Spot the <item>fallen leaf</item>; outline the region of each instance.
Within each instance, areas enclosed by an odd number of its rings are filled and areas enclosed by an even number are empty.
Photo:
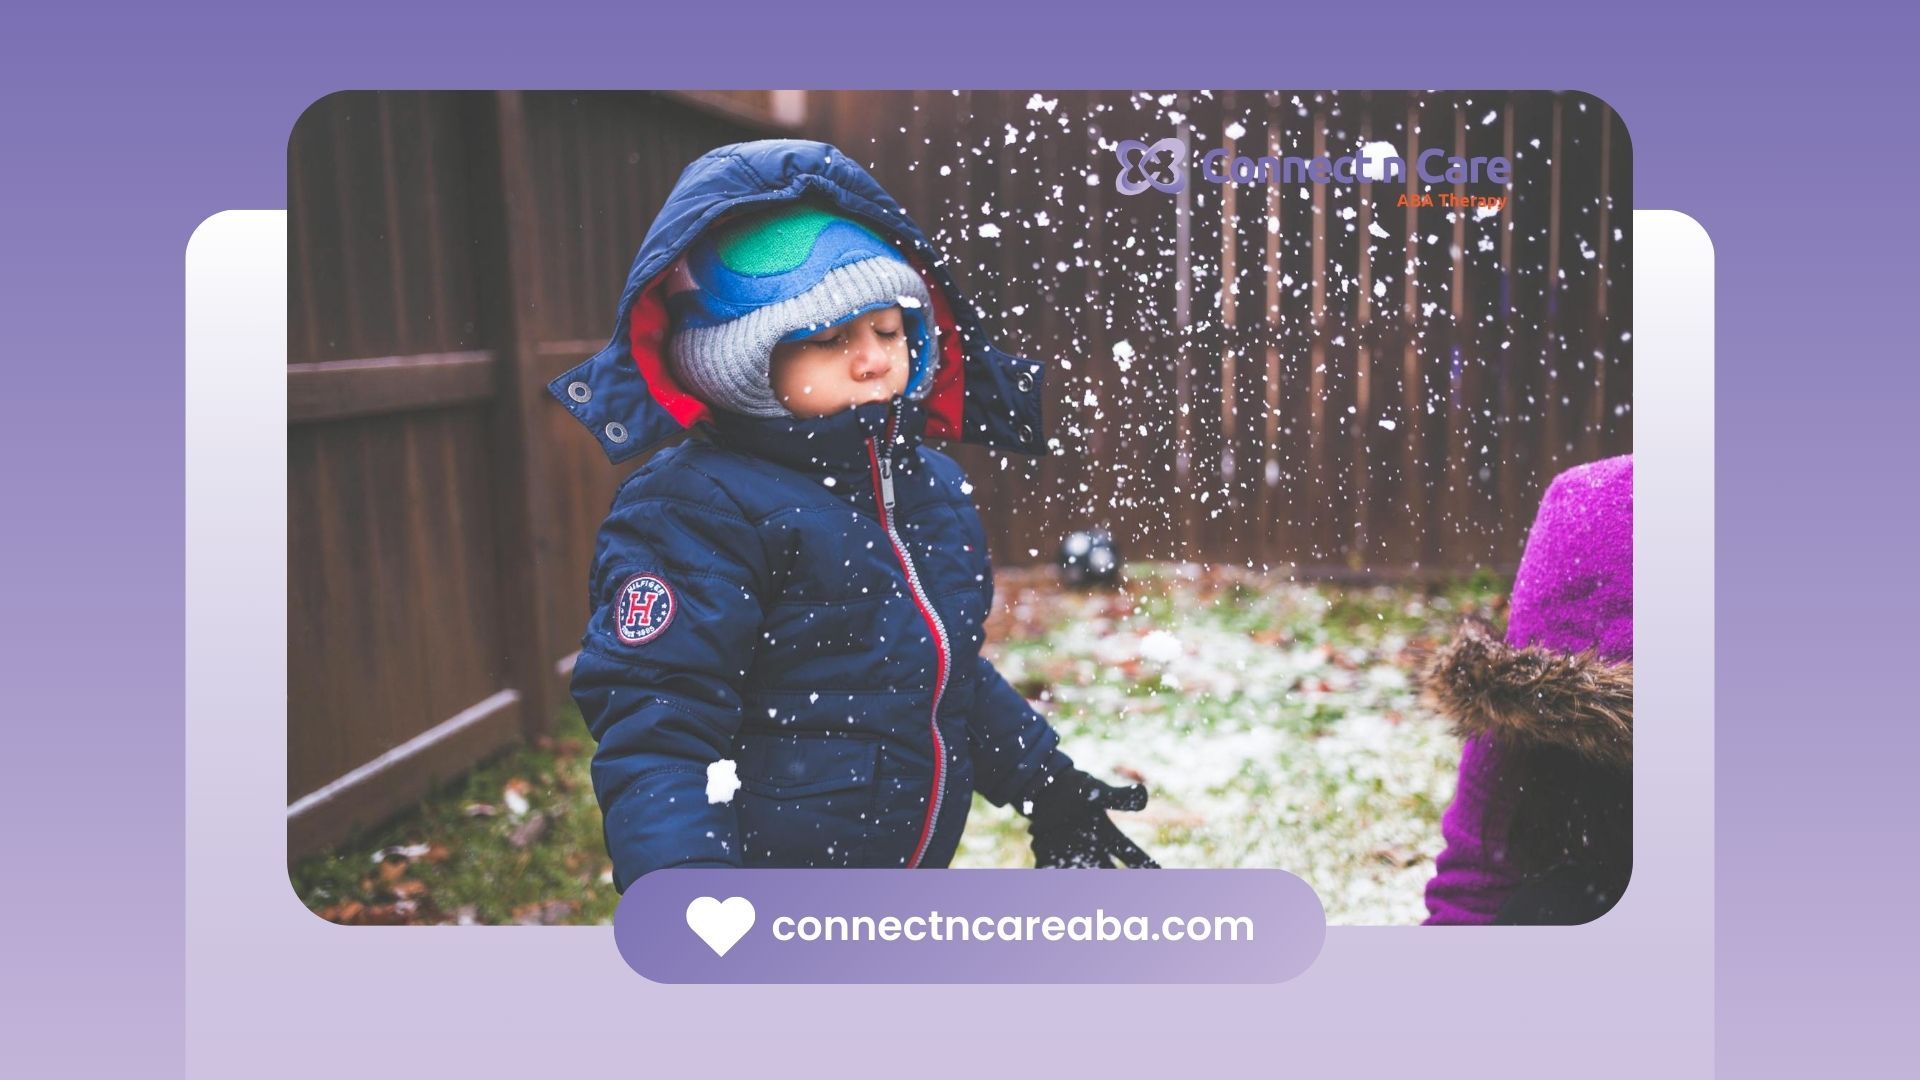
[[[347,901],[322,910],[320,916],[336,923],[347,925],[404,925],[416,907],[409,901],[404,908],[399,904],[366,905],[356,901]]]
[[[322,918],[338,923],[349,924],[353,922],[364,908],[363,904],[357,901],[348,900],[322,909],[319,913]]]
[[[523,905],[515,908],[512,913],[515,923],[522,925],[559,925],[574,913],[578,906],[574,901],[552,900]]]

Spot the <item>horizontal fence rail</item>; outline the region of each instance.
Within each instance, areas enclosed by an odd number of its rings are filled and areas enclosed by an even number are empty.
[[[307,423],[470,404],[491,399],[495,396],[497,356],[488,350],[456,353],[290,364],[288,376],[289,418],[292,423]]]

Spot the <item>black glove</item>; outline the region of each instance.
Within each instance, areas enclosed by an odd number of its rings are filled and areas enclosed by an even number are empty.
[[[1148,803],[1148,790],[1139,783],[1124,788],[1106,784],[1075,768],[1045,773],[1026,798],[1036,868],[1113,868],[1116,861],[1127,868],[1160,868],[1157,863],[1116,827],[1108,815],[1109,810],[1138,811]]]

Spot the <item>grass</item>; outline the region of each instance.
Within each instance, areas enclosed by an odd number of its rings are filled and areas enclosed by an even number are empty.
[[[610,921],[617,900],[588,771],[591,743],[579,714],[569,705],[554,727],[558,734],[485,765],[422,801],[418,808],[390,825],[354,839],[327,854],[297,861],[290,869],[296,890],[310,909],[334,921],[353,923],[602,923]]]
[[[1422,890],[1440,843],[1439,818],[1451,795],[1459,743],[1417,703],[1409,674],[1421,650],[1447,635],[1463,615],[1491,613],[1507,583],[1485,574],[1441,588],[1316,586],[1229,568],[1165,564],[1137,566],[1119,590],[1062,591],[1046,569],[1002,571],[989,651],[1005,676],[1046,710],[1078,764],[1099,776],[1142,779],[1154,792],[1148,809],[1115,820],[1169,867],[1282,867],[1313,884],[1334,923],[1411,923],[1423,916]],[[401,820],[292,867],[296,889],[314,911],[341,922],[599,923],[609,921],[616,901],[587,770],[591,747],[578,714],[569,708],[552,737],[485,766],[427,799]],[[976,798],[955,867],[1011,867],[1031,865],[1023,817]]]
[[[1100,776],[1143,779],[1154,793],[1146,811],[1115,817],[1124,829],[1168,867],[1282,867],[1313,884],[1334,923],[1412,923],[1424,916],[1423,889],[1440,842],[1439,818],[1451,796],[1459,743],[1419,703],[1410,676],[1421,651],[1450,633],[1462,616],[1492,613],[1505,583],[1486,574],[1441,588],[1318,586],[1223,567],[1137,566],[1123,589],[1064,594],[1045,573],[1003,573],[995,662],[1013,683],[1041,701],[1077,763]],[[977,799],[957,865],[1018,866],[1028,862],[1023,818]]]

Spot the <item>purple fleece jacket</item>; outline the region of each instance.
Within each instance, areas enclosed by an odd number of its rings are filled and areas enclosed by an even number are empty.
[[[1577,467],[1558,476],[1546,491],[1530,533],[1511,597],[1507,644],[1517,648],[1536,645],[1571,654],[1593,648],[1604,661],[1632,661],[1632,457],[1620,456]],[[1441,823],[1446,846],[1436,860],[1436,874],[1426,887],[1427,925],[1489,923],[1520,883],[1520,875],[1507,864],[1503,823],[1516,792],[1503,783],[1502,751],[1476,736],[1464,745],[1456,793]],[[1483,832],[1486,820],[1497,824]]]

